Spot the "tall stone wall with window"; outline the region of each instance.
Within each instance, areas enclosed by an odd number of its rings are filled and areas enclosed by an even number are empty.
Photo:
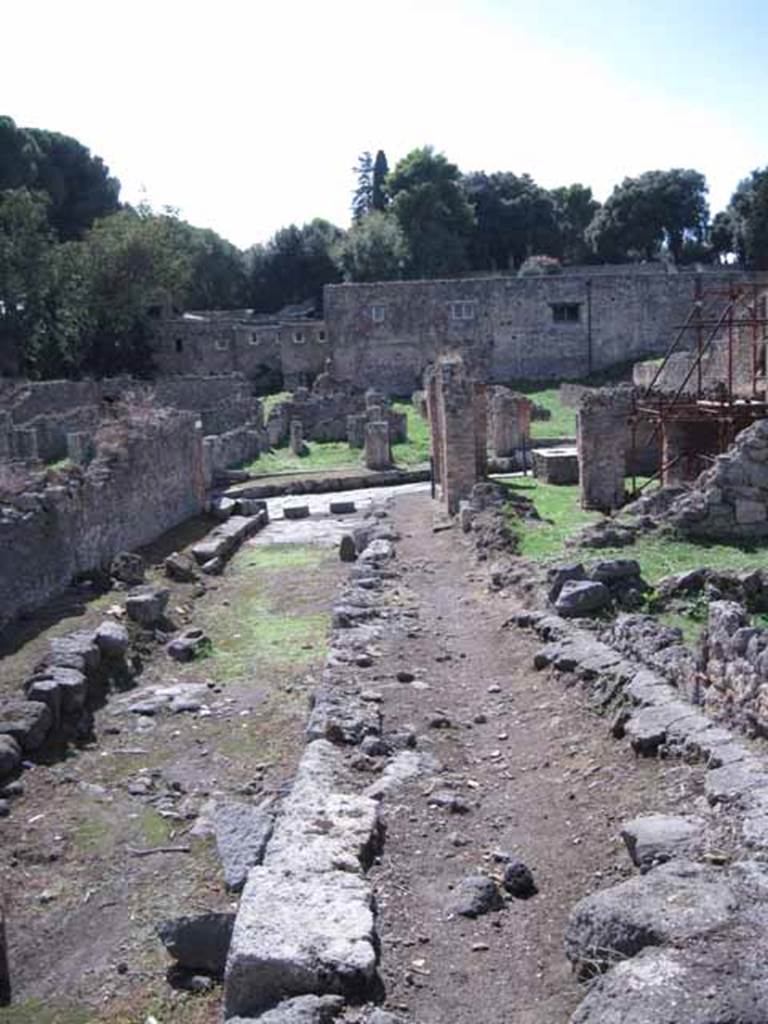
[[[391,394],[409,394],[417,388],[425,368],[442,352],[459,351],[476,376],[492,383],[508,384],[523,380],[574,379],[617,364],[663,354],[692,304],[696,274],[690,272],[640,271],[626,268],[609,272],[594,270],[531,278],[506,277],[464,278],[449,280],[330,285],[325,288],[324,309],[336,378],[363,388],[375,384]],[[745,275],[707,272],[708,280],[744,279]]]

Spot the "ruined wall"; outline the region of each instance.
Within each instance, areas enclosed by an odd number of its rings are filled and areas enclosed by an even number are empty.
[[[460,502],[469,498],[473,487],[485,470],[487,440],[486,435],[485,386],[473,381],[461,357],[454,355],[440,357],[425,377],[434,471],[440,499],[449,515],[455,515],[459,510]]]
[[[577,414],[577,445],[582,507],[607,512],[617,509],[623,504],[625,492],[625,476],[627,469],[627,452],[630,445],[629,415],[631,410],[632,394],[629,388],[613,389],[593,389],[583,397],[581,406]]]
[[[424,369],[440,352],[460,350],[474,376],[495,383],[510,383],[516,380],[576,378],[622,362],[662,353],[670,343],[674,327],[687,314],[694,296],[694,273],[638,272],[616,269],[611,272],[571,272],[539,278],[465,278],[452,280],[330,285],[325,289],[324,305],[336,377],[363,387],[373,382],[393,394],[409,394],[418,387]]]
[[[715,459],[714,465],[700,476],[689,493],[679,498],[670,511],[669,520],[681,532],[694,538],[731,541],[750,541],[768,537],[768,420],[761,420],[741,432],[729,450]]]
[[[259,394],[309,384],[322,370],[329,351],[324,321],[267,322],[263,318],[243,319],[200,315],[174,318],[164,321],[159,325],[153,344],[154,361],[160,375],[242,373]]]
[[[193,413],[165,413],[154,422],[137,425],[114,422],[103,436],[96,457],[84,471],[70,473],[65,483],[5,500],[0,506],[0,544],[3,586],[0,590],[0,627],[23,611],[36,608],[64,589],[77,574],[106,566],[117,551],[137,548],[203,510],[204,496],[201,436]]]

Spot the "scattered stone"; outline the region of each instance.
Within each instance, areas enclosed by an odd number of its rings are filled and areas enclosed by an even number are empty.
[[[683,818],[660,815],[649,815],[630,820],[622,825],[621,834],[633,863],[644,873],[655,866],[675,858],[688,855],[694,842],[701,838],[704,826],[702,819]]]
[[[465,801],[460,798],[458,794],[451,790],[436,790],[428,796],[428,804],[446,809],[451,813],[458,814],[464,814],[469,813],[470,807]]]
[[[566,580],[563,584],[555,604],[555,608],[558,614],[565,618],[586,616],[607,606],[610,601],[610,592],[602,582],[590,581]]]
[[[210,503],[210,512],[212,516],[221,522],[229,520],[235,513],[237,509],[237,504],[235,500],[225,496],[220,496],[212,499]]]
[[[450,728],[451,722],[448,716],[442,712],[437,712],[428,718],[428,727],[436,729],[445,729]]]
[[[416,677],[413,673],[407,670],[399,670],[396,674],[396,678],[398,682],[403,683],[410,683],[414,681]]]
[[[125,626],[111,620],[106,620],[100,624],[95,633],[95,641],[103,655],[108,658],[118,659],[124,657],[129,645],[129,635]]]
[[[25,753],[40,749],[53,723],[53,717],[49,708],[46,704],[36,701],[29,701],[18,699],[12,699],[0,704],[0,737],[11,737]],[[6,745],[6,759],[13,758],[12,749]]]
[[[548,599],[552,604],[556,601],[564,584],[568,581],[582,581],[586,579],[586,573],[583,564],[577,563],[567,565],[557,566],[550,570],[547,576],[549,589],[548,592]]]
[[[0,797],[0,818],[7,817],[10,813],[11,807],[10,802],[6,799]]]
[[[537,894],[534,877],[529,867],[520,860],[512,859],[505,864],[503,876],[503,885],[505,890],[514,897],[520,899],[527,899]]]
[[[101,660],[101,652],[95,641],[94,632],[82,630],[74,632],[62,637],[57,637],[51,640],[49,653],[45,660],[45,667],[71,668],[87,675],[98,670]]]
[[[336,515],[350,514],[356,512],[356,506],[354,501],[331,501],[329,505],[330,514]]]
[[[131,586],[142,584],[144,581],[146,568],[144,560],[139,554],[127,552],[121,552],[114,556],[111,562],[109,571],[112,578]]]
[[[377,757],[386,756],[389,752],[389,748],[387,744],[381,737],[372,735],[366,735],[363,739],[360,745],[361,752],[370,757]]]
[[[164,559],[164,569],[166,576],[175,581],[183,583],[194,582],[197,577],[195,562],[190,556],[180,552],[175,552]]]
[[[405,1024],[404,1018],[400,1016],[377,1008],[368,1014],[364,1019],[364,1024]]]
[[[352,534],[343,534],[340,540],[339,547],[339,557],[342,562],[354,562],[357,558],[357,551]]]
[[[194,916],[185,916],[166,921],[159,925],[157,931],[160,938],[169,953],[182,967],[194,971],[203,971],[217,977],[223,976],[234,923],[234,913],[224,912],[209,912]]]
[[[200,570],[207,575],[213,575],[217,576],[223,573],[225,566],[225,560],[223,556],[217,556],[203,563]]]
[[[201,628],[191,627],[186,629],[178,636],[169,642],[166,647],[167,654],[175,660],[181,662],[189,662],[200,656],[210,649],[211,642]]]
[[[285,519],[294,520],[310,517],[310,510],[308,505],[297,505],[293,506],[283,506],[283,515]]]
[[[245,883],[249,869],[262,861],[267,844],[272,833],[273,817],[268,811],[247,804],[230,802],[216,805],[212,815],[212,824],[219,856],[223,867],[226,887],[232,891],[239,891]]]
[[[474,918],[498,909],[503,905],[503,901],[493,880],[484,875],[471,875],[463,879],[456,887],[448,907],[450,913],[462,916]]]
[[[345,1004],[344,998],[337,995],[305,995],[283,1001],[274,1008],[258,1016],[258,1024],[329,1024],[343,1011]],[[237,1018],[229,1018],[228,1024],[255,1024],[253,1019]]]
[[[125,604],[127,616],[133,621],[145,627],[151,627],[162,621],[171,592],[167,588],[155,587],[149,587],[144,590],[127,595]]]

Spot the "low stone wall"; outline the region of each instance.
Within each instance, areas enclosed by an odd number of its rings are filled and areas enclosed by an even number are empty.
[[[762,420],[742,431],[728,452],[716,458],[713,466],[699,477],[690,493],[680,497],[670,510],[668,519],[679,531],[687,536],[704,539],[753,540],[768,537],[768,420]]]
[[[137,423],[116,421],[104,428],[96,442],[96,457],[83,469],[71,471],[63,484],[46,486],[35,493],[24,492],[0,503],[0,539],[3,585],[0,595],[0,628],[22,612],[32,610],[66,588],[78,574],[103,568],[118,551],[142,546],[202,510],[204,501],[204,483],[201,436],[193,413],[157,413],[152,422]]]
[[[207,436],[203,439],[203,476],[206,489],[210,488],[228,469],[251,462],[258,458],[261,451],[263,440],[263,431],[243,427],[223,434]]]

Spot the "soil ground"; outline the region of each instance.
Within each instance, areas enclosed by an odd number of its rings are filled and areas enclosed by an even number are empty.
[[[691,807],[701,792],[701,770],[684,764],[635,761],[588,706],[583,691],[531,669],[535,641],[503,624],[514,610],[514,599],[489,594],[466,540],[454,529],[433,534],[433,505],[423,488],[398,496],[393,517],[403,537],[397,552],[402,576],[391,599],[414,612],[412,628],[384,630],[379,656],[358,678],[381,694],[387,730],[413,725],[422,751],[433,755],[441,768],[396,790],[382,805],[387,832],[383,855],[370,873],[378,905],[386,1005],[424,1024],[564,1024],[583,993],[565,961],[561,943],[566,916],[578,898],[631,873],[618,836],[620,821],[639,813]],[[203,996],[174,992],[164,980],[168,960],[153,931],[164,917],[228,906],[211,838],[201,828],[207,799],[229,793],[260,803],[277,799],[288,784],[303,746],[308,694],[323,656],[331,605],[347,571],[328,544],[337,534],[312,518],[267,529],[233,559],[225,574],[195,600],[189,587],[173,587],[172,616],[203,626],[213,639],[213,655],[184,668],[169,661],[160,646],[149,644],[139,690],[117,696],[97,714],[97,743],[57,763],[35,766],[24,773],[25,795],[0,824],[0,878],[6,907],[16,1005],[0,1012],[2,1024],[142,1024],[151,1013],[160,1024],[213,1024],[220,1016],[220,989]],[[453,886],[468,873],[499,871],[495,851],[506,851],[526,862],[535,874],[539,895],[473,921],[446,915]],[[83,596],[48,609],[9,640],[0,669],[0,691],[16,688],[53,633],[97,623],[120,595]],[[136,716],[125,708],[160,684],[205,682],[205,711],[193,714]],[[430,790],[452,785],[471,806],[468,814],[454,816],[427,804]],[[156,846],[188,846],[189,852],[135,855]],[[451,723],[442,729],[428,725],[439,710]],[[395,678],[404,669],[416,677],[408,684]]]
[[[489,594],[457,529],[432,534],[432,504],[421,494],[398,499],[394,519],[404,538],[397,548],[405,588],[401,599],[418,610],[418,626],[405,641],[391,636],[370,674],[382,696],[386,727],[415,726],[421,749],[434,754],[442,769],[436,780],[412,782],[384,805],[387,841],[383,858],[372,874],[380,916],[382,970],[387,1005],[424,1024],[565,1024],[583,994],[563,954],[563,931],[568,912],[580,897],[633,873],[618,833],[621,822],[637,814],[687,809],[702,791],[701,770],[676,762],[634,760],[627,747],[611,739],[607,723],[588,709],[584,692],[531,668],[536,642],[526,632],[502,626],[514,609],[513,600]],[[446,917],[453,886],[469,873],[501,871],[492,854],[506,851],[532,868],[539,891],[533,899],[511,901],[505,909],[474,920]],[[428,805],[429,790],[451,784],[472,807],[469,814],[453,815]],[[428,727],[438,711],[451,721],[449,729]],[[415,685],[395,681],[400,669],[415,675]]]

